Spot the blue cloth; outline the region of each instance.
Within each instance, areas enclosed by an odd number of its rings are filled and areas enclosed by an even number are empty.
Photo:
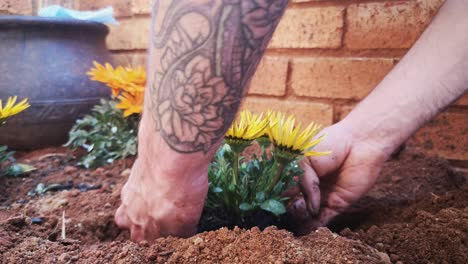
[[[113,8],[111,7],[104,8],[96,11],[78,11],[65,8],[58,5],[54,5],[43,8],[41,8],[39,12],[39,16],[44,17],[48,17],[68,19],[74,19],[95,22],[111,24],[119,24],[116,20],[113,15]]]

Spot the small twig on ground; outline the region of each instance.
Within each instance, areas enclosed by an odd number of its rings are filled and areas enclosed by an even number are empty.
[[[52,157],[66,157],[69,155],[66,153],[48,153],[43,155],[36,159],[40,161],[41,161],[47,158]]]
[[[62,240],[66,240],[66,228],[65,219],[66,221],[65,216],[65,211],[63,211],[62,216],[62,229],[61,236]]]
[[[437,195],[432,192],[430,192],[430,193],[432,197],[432,201],[433,203],[437,203],[439,201],[440,197],[440,196]]]

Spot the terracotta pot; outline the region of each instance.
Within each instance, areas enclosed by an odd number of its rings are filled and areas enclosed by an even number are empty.
[[[81,117],[85,114],[103,97],[108,96],[109,92],[107,88],[96,82],[90,81],[86,73],[92,66],[93,59],[102,63],[110,61],[110,54],[106,48],[105,39],[109,31],[106,26],[98,23],[75,21],[35,17],[13,16],[0,16],[0,97],[4,102],[8,96],[18,95],[19,99],[29,98],[32,106],[24,112],[8,120],[5,126],[0,127],[0,145],[7,145],[13,149],[32,149],[63,144],[67,140],[68,132],[77,118]]]

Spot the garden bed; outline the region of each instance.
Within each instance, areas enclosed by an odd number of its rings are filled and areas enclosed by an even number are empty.
[[[0,178],[0,263],[64,263],[68,262],[97,263],[136,263],[149,262],[190,263],[210,262],[215,263],[365,263],[428,263],[466,263],[468,256],[468,187],[463,176],[451,171],[446,161],[409,151],[405,151],[392,161],[387,162],[377,185],[361,202],[334,222],[330,227],[334,232],[324,228],[303,237],[296,237],[286,231],[271,227],[261,231],[255,227],[249,230],[225,229],[201,233],[188,239],[171,238],[160,238],[154,243],[135,243],[128,241],[129,232],[119,230],[113,222],[113,214],[118,206],[120,189],[128,176],[132,162],[131,158],[97,170],[85,170],[75,166],[79,154],[63,148],[54,148],[16,155],[21,161],[35,166],[38,170],[25,178]],[[34,190],[40,182],[46,185],[57,183],[61,184],[43,195],[28,196],[28,192]],[[66,217],[66,240],[61,240],[62,218],[63,210]]]

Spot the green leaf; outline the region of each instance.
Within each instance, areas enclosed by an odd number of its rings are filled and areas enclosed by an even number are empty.
[[[264,202],[260,205],[261,209],[268,211],[272,213],[277,216],[278,216],[285,213],[286,211],[284,204],[276,200],[271,199]]]
[[[243,211],[249,211],[255,208],[254,207],[252,204],[247,203],[243,203],[239,205],[239,209]]]
[[[239,168],[239,182],[235,187],[232,183],[233,171],[233,154],[228,145],[222,145],[214,156],[212,162],[209,167],[208,176],[210,186],[206,202],[206,206],[210,208],[223,207],[229,216],[236,219],[234,221],[241,222],[243,217],[252,212],[263,210],[270,212],[276,215],[280,215],[286,212],[284,202],[288,198],[282,198],[280,194],[295,184],[293,177],[303,175],[302,170],[295,161],[287,165],[280,177],[280,181],[271,192],[267,191],[276,172],[278,165],[275,160],[271,155],[267,155],[266,150],[262,149],[261,155],[255,155],[250,159],[245,159],[245,157],[240,157]],[[221,188],[223,192],[219,192]]]
[[[13,156],[14,152],[12,151],[8,151],[7,152],[8,148],[7,146],[0,146],[0,163],[1,163],[9,159]]]
[[[214,193],[219,193],[223,192],[223,189],[219,187],[215,187],[213,190]]]
[[[112,100],[107,100],[103,99],[98,105],[94,106],[90,114],[81,119],[77,120],[69,134],[69,141],[64,145],[74,148],[82,148],[86,150],[87,154],[83,156],[79,163],[79,165],[89,168],[99,167],[111,162],[131,156],[136,155],[137,151],[137,136],[139,117],[135,115],[127,118],[123,117],[122,110],[116,108],[116,102]]]
[[[3,174],[6,176],[13,177],[17,177],[26,175],[31,172],[35,170],[36,170],[36,168],[26,164],[18,163],[6,168],[3,172]]]
[[[266,193],[263,191],[259,191],[261,192],[257,192],[256,195],[256,201],[260,203],[264,202],[266,198]]]

